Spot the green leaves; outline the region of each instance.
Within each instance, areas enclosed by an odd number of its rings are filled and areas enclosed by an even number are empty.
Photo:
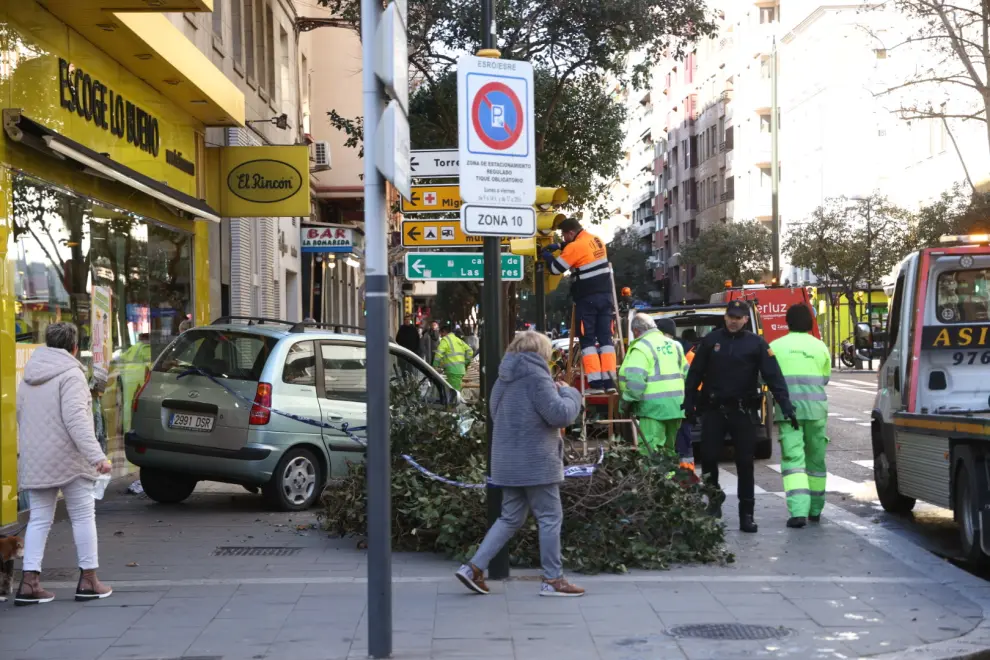
[[[685,475],[671,459],[642,457],[634,448],[614,447],[606,452],[604,461],[591,478],[568,479],[561,488],[564,516],[562,535],[564,562],[570,569],[584,573],[623,572],[633,568],[661,568],[684,563],[727,563],[733,559],[724,546],[724,525],[704,513],[705,498],[714,492],[705,484],[682,485]],[[470,483],[484,483],[484,425],[479,423],[466,439],[459,436],[454,415],[424,405],[415,389],[392,388],[392,440],[393,548],[397,551],[436,552],[461,561],[470,555],[488,530],[484,489],[461,489],[433,481],[418,473],[400,457],[407,453],[433,472]],[[334,481],[324,493],[322,521],[326,530],[339,535],[365,535],[365,465],[351,465],[348,476]],[[508,550],[514,566],[539,566],[538,531],[531,520],[513,540]],[[593,463],[597,456],[568,456],[568,463]],[[484,408],[479,402],[469,412],[481,420]]]
[[[682,248],[682,263],[697,267],[699,271],[691,284],[691,291],[707,299],[714,292],[723,290],[725,280],[731,280],[737,286],[751,279],[759,281],[770,271],[772,263],[772,238],[770,230],[760,222],[743,222],[719,224],[700,232],[699,237]]]

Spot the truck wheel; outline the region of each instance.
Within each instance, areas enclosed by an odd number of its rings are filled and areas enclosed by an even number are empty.
[[[901,514],[910,512],[916,504],[916,499],[902,496],[898,490],[896,470],[890,463],[883,448],[877,446],[878,442],[874,439],[874,477],[876,489],[882,506],[887,512]]]
[[[191,495],[197,484],[196,480],[184,478],[176,473],[141,467],[140,472],[140,481],[145,493],[151,499],[160,504],[176,504],[182,502]]]
[[[954,517],[958,525],[962,552],[964,559],[974,565],[984,566],[990,563],[990,558],[982,550],[980,537],[979,510],[979,504],[976,491],[973,487],[972,479],[964,464],[958,469],[955,482]]]

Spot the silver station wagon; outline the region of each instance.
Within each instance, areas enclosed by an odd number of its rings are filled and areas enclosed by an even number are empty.
[[[212,324],[185,331],[162,352],[134,399],[131,431],[125,437],[126,459],[138,466],[145,494],[159,503],[178,503],[190,496],[198,481],[214,481],[237,484],[262,493],[276,510],[300,510],[313,505],[328,478],[346,474],[348,461],[363,461],[367,413],[365,337],[340,331],[341,327],[242,317],[222,317]],[[425,400],[454,410],[463,400],[428,363],[406,349],[392,343],[389,348],[391,380],[415,379]]]

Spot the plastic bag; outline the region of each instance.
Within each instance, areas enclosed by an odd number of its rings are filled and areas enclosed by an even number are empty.
[[[94,485],[93,494],[94,499],[98,500],[102,500],[108,484],[110,483],[111,477],[109,474],[102,474],[97,477]]]

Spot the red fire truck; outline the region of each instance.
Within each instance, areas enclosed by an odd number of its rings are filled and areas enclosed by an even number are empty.
[[[737,298],[749,301],[757,307],[761,321],[762,333],[767,342],[771,342],[787,333],[786,314],[788,308],[795,304],[803,303],[809,306],[814,316],[815,310],[807,290],[803,287],[776,287],[770,288],[762,284],[749,284],[739,287],[727,287],[724,291],[711,295],[710,303],[726,303]],[[821,338],[816,318],[811,332],[816,338]]]

